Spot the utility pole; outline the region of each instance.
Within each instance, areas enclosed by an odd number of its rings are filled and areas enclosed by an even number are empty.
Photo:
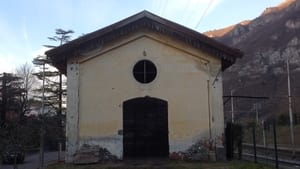
[[[45,102],[44,104],[45,100],[45,59],[42,64],[43,68],[43,73],[42,77],[43,75],[42,86],[42,109],[41,113],[42,117],[42,123],[40,143],[40,169],[43,169],[44,165],[44,140],[45,128],[44,119],[43,114],[44,116]]]
[[[291,89],[290,75],[289,60],[289,56],[287,53],[287,62],[286,60],[287,68],[287,73],[288,89],[288,99],[289,111],[290,127],[291,142],[292,146],[292,154],[294,158],[295,155],[295,146],[294,131],[293,114],[292,110],[292,106]]]
[[[254,106],[255,106],[256,116],[256,124],[260,123],[259,122],[258,120],[259,118],[258,107],[258,103],[255,103]]]
[[[39,169],[43,169],[44,167],[44,141],[45,129],[44,118],[45,102],[45,69],[46,59],[41,58],[37,58],[33,60],[33,63],[37,65],[42,65],[42,106],[40,116],[41,114],[41,120],[42,122],[40,132],[40,152],[39,165]]]

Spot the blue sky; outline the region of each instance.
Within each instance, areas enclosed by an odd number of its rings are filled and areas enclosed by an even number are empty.
[[[275,6],[285,0],[5,0],[0,3],[0,72],[11,72],[18,66],[27,62],[31,63],[32,59],[38,55],[44,53],[45,49],[42,45],[49,44],[53,44],[46,38],[54,35],[55,28],[61,28],[66,30],[71,29],[75,31],[72,38],[97,30],[141,11],[146,10],[200,32],[221,28],[249,19],[252,19],[259,16],[266,7]]]

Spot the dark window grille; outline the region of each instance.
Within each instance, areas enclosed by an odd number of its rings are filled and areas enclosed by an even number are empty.
[[[134,77],[138,82],[143,83],[148,83],[152,82],[155,78],[157,74],[157,70],[156,67],[153,62],[152,62],[148,60],[142,60],[138,62],[134,65],[133,72]]]

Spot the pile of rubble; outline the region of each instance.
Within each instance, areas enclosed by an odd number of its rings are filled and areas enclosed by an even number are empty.
[[[216,161],[216,155],[214,151],[214,148],[211,141],[206,140],[200,140],[191,146],[190,148],[183,152],[179,151],[180,152],[174,152],[170,154],[170,159],[172,160],[181,161]]]
[[[106,148],[103,148],[97,145],[92,145],[84,144],[79,148],[81,149],[77,150],[74,156],[74,164],[89,164],[103,162],[114,162],[118,161],[118,158],[110,153]]]
[[[185,160],[190,161],[209,161],[209,149],[207,145],[206,146],[205,142],[200,141],[198,142],[197,142],[190,147],[185,153]]]
[[[113,162],[117,162],[118,160],[118,158],[114,155],[113,155],[105,148],[100,147],[99,152],[99,162],[108,162],[106,161]]]

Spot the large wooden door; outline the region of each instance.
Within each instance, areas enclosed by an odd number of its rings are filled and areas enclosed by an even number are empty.
[[[166,101],[160,99],[148,97],[141,98],[136,98],[128,100],[123,103],[123,146],[124,158],[137,157],[168,157],[169,153],[168,130],[168,106]]]

